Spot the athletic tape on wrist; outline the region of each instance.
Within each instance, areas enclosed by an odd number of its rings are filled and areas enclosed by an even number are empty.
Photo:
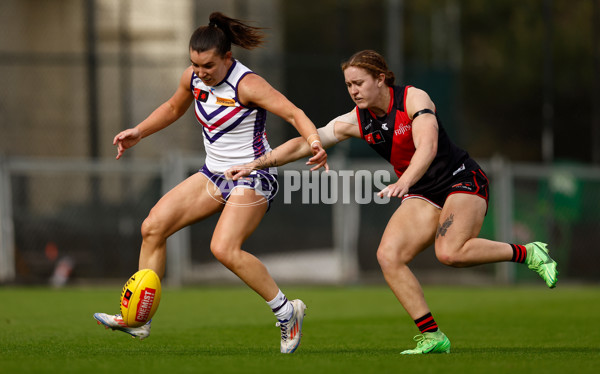
[[[317,133],[316,133],[309,135],[306,139],[307,142],[310,142],[310,139],[315,136],[319,137],[319,134]]]

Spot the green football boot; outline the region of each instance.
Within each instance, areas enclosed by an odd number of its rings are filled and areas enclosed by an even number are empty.
[[[419,354],[442,353],[450,353],[450,348],[451,344],[449,340],[444,333],[439,330],[435,332],[428,332],[418,335],[413,338],[417,343],[416,349],[406,350],[400,353],[403,354]]]
[[[529,269],[536,271],[544,280],[549,288],[554,288],[556,284],[558,272],[557,269],[557,263],[548,254],[547,244],[539,242],[534,242],[525,245],[527,252],[525,263],[528,265]]]

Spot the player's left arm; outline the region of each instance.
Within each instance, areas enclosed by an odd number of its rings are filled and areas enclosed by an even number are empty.
[[[408,88],[406,103],[406,112],[412,120],[412,132],[413,140],[416,150],[410,161],[409,166],[396,183],[389,185],[380,192],[378,196],[397,197],[401,197],[407,193],[410,187],[414,185],[425,173],[431,164],[437,154],[439,126],[435,114],[429,113],[420,114],[413,119],[415,113],[427,109],[435,113],[435,105],[429,96],[425,91],[412,87]]]
[[[294,126],[299,133],[309,144],[313,155],[312,159],[317,159],[317,168],[324,167],[328,171],[327,158],[327,154],[322,145],[317,129],[313,123],[300,108],[297,107],[282,94],[274,88],[263,78],[255,74],[247,74],[240,82],[238,89],[239,100],[242,104],[250,106],[258,106],[282,118]]]

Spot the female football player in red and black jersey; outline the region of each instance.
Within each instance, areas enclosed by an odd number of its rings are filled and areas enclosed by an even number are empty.
[[[435,252],[439,261],[447,266],[462,267],[505,261],[525,263],[542,277],[551,289],[555,286],[557,279],[556,262],[549,257],[546,244],[538,242],[521,245],[504,243],[478,238],[488,206],[488,180],[480,166],[463,150],[451,142],[439,119],[434,102],[425,91],[411,86],[394,86],[394,74],[389,70],[383,57],[375,51],[367,50],[354,54],[342,67],[348,92],[356,105],[349,113],[339,116],[318,131],[325,148],[352,137],[363,139],[380,155],[392,165],[398,179],[378,193],[381,197],[400,198],[402,202],[388,222],[377,251],[377,258],[387,282],[397,298],[414,321],[421,333],[415,337],[417,348],[401,352],[407,354],[446,353],[450,352],[450,341],[438,328],[427,304],[420,284],[408,266],[412,259],[429,246],[435,243]],[[284,164],[310,155],[310,149],[300,137],[287,142],[252,162],[229,169],[225,175],[235,180],[253,170]]]

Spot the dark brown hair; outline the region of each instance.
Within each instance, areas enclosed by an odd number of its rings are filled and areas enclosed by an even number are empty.
[[[217,53],[221,56],[231,50],[231,44],[239,46],[245,49],[253,49],[261,45],[264,40],[264,33],[261,32],[262,28],[250,26],[239,20],[228,17],[219,12],[212,12],[209,17],[209,24],[206,26],[200,26],[195,30],[190,39],[189,48],[194,51],[199,52],[203,52],[215,48]]]
[[[356,53],[350,57],[348,61],[344,62],[341,66],[343,72],[349,67],[356,67],[361,68],[367,71],[376,79],[381,74],[385,74],[385,84],[388,86],[393,86],[395,79],[394,73],[390,71],[384,58],[378,53],[372,50],[364,50]]]

